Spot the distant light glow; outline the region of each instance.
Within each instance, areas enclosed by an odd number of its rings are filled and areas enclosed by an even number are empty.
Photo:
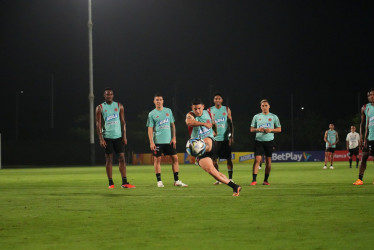
[[[304,110],[304,107],[301,107],[301,110]]]

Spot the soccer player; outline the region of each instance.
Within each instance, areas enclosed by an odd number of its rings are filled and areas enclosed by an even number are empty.
[[[336,147],[336,145],[339,141],[338,132],[334,130],[334,124],[329,124],[329,130],[326,130],[324,136],[324,141],[326,142],[325,159],[324,165],[323,169],[327,169],[327,164],[329,157],[330,159],[330,169],[334,169],[333,164],[334,158],[334,154]]]
[[[217,135],[214,137],[217,143],[218,153],[218,159],[227,159],[227,166],[229,179],[232,181],[233,171],[232,155],[231,152],[232,152],[231,148],[234,141],[234,130],[231,112],[230,108],[222,105],[223,101],[223,97],[221,93],[218,92],[214,94],[214,98],[213,100],[215,105],[207,110],[213,115],[213,118],[217,127]],[[217,180],[214,184],[221,184]]]
[[[155,94],[153,101],[155,105],[155,109],[149,113],[147,122],[146,126],[148,127],[148,136],[150,144],[150,148],[153,154],[154,164],[158,187],[165,187],[161,179],[161,156],[162,154],[170,156],[172,161],[172,168],[174,175],[174,186],[188,187],[188,185],[179,180],[179,168],[178,157],[176,149],[176,131],[174,122],[175,122],[171,109],[167,108],[163,106],[164,101],[162,94]]]
[[[266,98],[260,101],[260,105],[262,112],[255,115],[252,120],[250,128],[250,132],[256,133],[254,150],[255,155],[255,159],[253,165],[253,178],[251,184],[249,184],[253,186],[257,184],[257,176],[260,162],[262,161],[262,155],[265,155],[266,159],[265,174],[263,185],[270,185],[268,181],[271,169],[271,160],[272,154],[275,148],[274,139],[274,133],[281,133],[281,126],[278,116],[270,112],[270,103]]]
[[[362,106],[361,112],[360,135],[360,143],[362,147],[362,151],[363,153],[360,165],[359,172],[359,176],[357,180],[352,185],[363,185],[363,178],[365,170],[366,170],[367,162],[369,155],[374,155],[374,139],[373,132],[374,134],[373,124],[372,120],[370,124],[370,117],[373,121],[374,105],[374,87],[368,93],[368,101],[370,102]],[[369,139],[370,133],[370,127],[371,129],[371,136]]]
[[[112,174],[113,152],[118,153],[119,168],[122,178],[122,188],[135,188],[135,186],[128,183],[126,175],[126,166],[124,153],[125,145],[127,145],[126,127],[123,104],[113,101],[113,90],[107,87],[104,91],[104,97],[105,101],[96,107],[96,126],[97,132],[100,142],[100,146],[105,149],[106,167],[106,171],[109,182],[109,188],[114,189],[114,183],[112,178]]]
[[[352,168],[352,160],[354,154],[356,161],[356,168],[358,168],[359,160],[359,147],[360,135],[356,132],[356,128],[355,126],[351,126],[350,128],[351,132],[347,134],[346,141],[347,150],[349,151],[349,167]]]
[[[215,166],[217,157],[217,150],[216,141],[214,140],[213,129],[215,125],[211,115],[207,110],[204,110],[204,104],[200,98],[196,98],[192,100],[191,109],[193,110],[187,113],[185,122],[188,127],[191,138],[199,138],[203,139],[206,144],[206,151],[203,155],[196,158],[199,165],[202,169],[208,173],[215,179],[220,182],[229,185],[233,190],[233,196],[239,196],[242,187],[238,185],[231,181],[223,174],[218,171]]]

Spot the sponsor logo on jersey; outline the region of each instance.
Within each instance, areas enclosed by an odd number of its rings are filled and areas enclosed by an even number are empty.
[[[260,125],[259,128],[270,128],[271,127],[271,123],[267,123]]]
[[[169,113],[166,113],[166,116],[169,116]]]
[[[109,116],[106,118],[106,121],[110,121],[110,120],[118,118],[118,114],[114,114]]]
[[[225,116],[226,114],[224,111],[223,115]]]
[[[169,123],[169,119],[167,118],[158,122],[158,125],[161,126],[162,124]]]
[[[215,123],[218,123],[225,122],[226,118],[225,120],[225,117],[221,117],[223,118],[215,119]]]
[[[115,108],[114,111],[117,112],[118,110],[118,108]]]
[[[272,121],[272,118],[269,118],[268,121]]]

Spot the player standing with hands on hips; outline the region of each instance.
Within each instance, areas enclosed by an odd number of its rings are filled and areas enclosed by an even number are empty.
[[[112,178],[113,150],[117,155],[118,153],[119,168],[122,178],[122,188],[135,188],[135,186],[128,183],[126,175],[126,166],[124,153],[125,149],[125,145],[127,145],[126,127],[123,104],[113,101],[113,90],[107,87],[104,91],[104,96],[105,102],[97,106],[96,111],[96,126],[97,132],[100,142],[100,146],[105,149],[106,167],[106,171],[109,182],[109,187],[107,188],[114,189],[114,184]]]
[[[268,99],[264,99],[260,101],[260,105],[262,112],[254,116],[251,123],[250,132],[256,133],[255,142],[255,160],[253,164],[253,178],[251,184],[249,184],[253,186],[257,184],[256,180],[258,172],[259,165],[262,160],[262,155],[265,155],[266,159],[265,175],[263,185],[270,185],[268,181],[271,169],[271,160],[272,154],[275,148],[274,139],[274,133],[281,133],[281,126],[278,116],[270,112],[270,105]]]
[[[155,109],[149,113],[147,122],[149,142],[150,142],[150,148],[153,154],[155,172],[157,181],[157,187],[165,187],[161,179],[161,156],[162,154],[170,156],[172,161],[172,168],[174,176],[174,186],[178,186],[187,187],[188,185],[179,180],[179,168],[178,157],[176,149],[176,131],[174,122],[175,122],[171,109],[167,108],[163,106],[164,101],[162,94],[155,94],[154,99]]]
[[[334,169],[333,164],[334,158],[334,154],[336,147],[336,145],[339,141],[339,139],[337,131],[334,130],[334,124],[329,124],[329,130],[326,130],[324,137],[324,141],[326,142],[325,159],[325,161],[323,169],[327,169],[327,163],[330,156],[330,169]]]

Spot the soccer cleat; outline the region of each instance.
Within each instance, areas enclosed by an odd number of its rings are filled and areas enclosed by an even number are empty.
[[[260,170],[263,168],[260,166],[257,168]]]
[[[266,181],[265,182],[264,180],[263,185],[269,185],[271,184]]]
[[[237,190],[235,190],[237,191],[233,193],[233,196],[239,196],[241,189],[242,189],[241,186],[238,186]]]
[[[249,185],[253,186],[257,184],[257,182],[255,181],[251,181],[253,182]]]
[[[108,189],[114,189],[114,185],[110,185],[109,184]]]
[[[174,181],[174,186],[188,187],[187,186],[189,185],[183,183],[183,182],[179,180],[175,182]]]
[[[327,166],[324,166],[323,169],[327,169]]]
[[[128,183],[126,184],[124,184],[120,187],[125,188],[135,188],[137,187]]]
[[[223,184],[219,181],[217,181],[212,184],[215,185]]]
[[[234,183],[236,183],[231,179],[228,180],[230,181]]]
[[[364,184],[362,180],[358,179],[352,184],[355,185],[363,185]]]
[[[334,169],[334,167],[332,166],[330,166],[330,169]]]
[[[164,187],[164,185],[162,181],[158,181],[157,183],[157,187]]]

